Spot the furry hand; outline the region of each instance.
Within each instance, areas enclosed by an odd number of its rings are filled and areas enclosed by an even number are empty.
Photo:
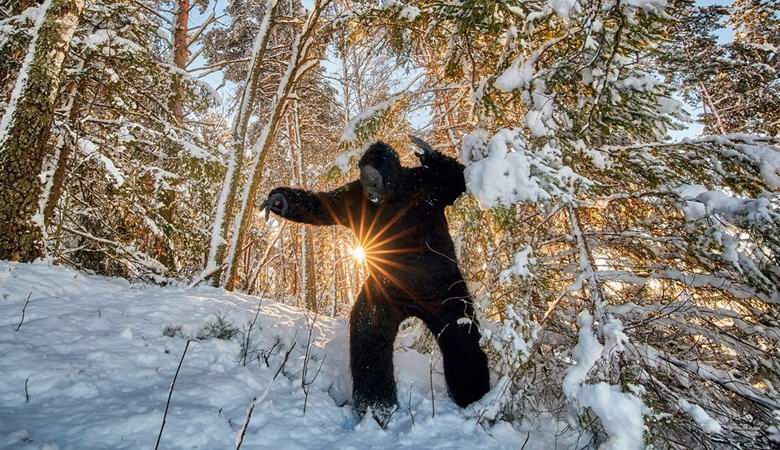
[[[289,207],[289,204],[283,193],[278,188],[271,191],[260,209],[265,209],[266,213],[266,220],[267,220],[271,212],[284,217],[288,211]]]
[[[409,136],[410,140],[418,147],[414,151],[416,156],[420,160],[421,164],[426,165],[435,154],[436,152],[430,144],[420,138],[410,134]]]

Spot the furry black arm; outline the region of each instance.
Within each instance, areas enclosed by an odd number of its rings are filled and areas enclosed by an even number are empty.
[[[455,159],[436,150],[429,144],[425,141],[415,136],[411,135],[409,137],[418,148],[415,152],[425,171],[424,179],[429,183],[443,205],[451,205],[466,189],[464,174],[464,166]]]
[[[281,217],[297,222],[315,225],[329,225],[346,224],[347,210],[354,202],[354,198],[361,198],[360,183],[355,181],[329,192],[315,192],[285,187],[279,187],[272,190],[263,206]]]

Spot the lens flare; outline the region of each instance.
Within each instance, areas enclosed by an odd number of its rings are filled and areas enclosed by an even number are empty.
[[[361,246],[356,246],[350,250],[351,255],[359,262],[363,262],[366,258],[366,254],[365,249]]]

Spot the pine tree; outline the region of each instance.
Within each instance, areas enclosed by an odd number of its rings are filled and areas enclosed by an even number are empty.
[[[82,267],[105,273],[132,277],[189,274],[200,264],[204,250],[209,209],[213,200],[215,181],[221,177],[220,122],[205,112],[216,100],[204,84],[171,64],[169,41],[159,30],[166,24],[161,15],[132,3],[117,1],[85,6],[81,24],[72,41],[55,120],[54,156],[47,161],[42,178],[46,181],[40,205],[49,237],[46,248],[52,256]],[[174,78],[181,80],[185,96],[180,100],[188,124],[182,129],[168,100]]]
[[[780,92],[777,87],[780,76],[780,57],[777,52],[780,47],[780,8],[772,2],[758,1],[739,1],[729,8],[717,6],[701,7],[689,2],[679,2],[677,9],[680,19],[677,23],[677,31],[670,41],[668,72],[692,105],[702,105],[703,112],[702,121],[709,133],[737,133],[744,132],[773,135],[778,135],[780,118],[776,112],[780,109]],[[715,33],[722,30],[727,25],[734,33],[733,41],[720,44]]]

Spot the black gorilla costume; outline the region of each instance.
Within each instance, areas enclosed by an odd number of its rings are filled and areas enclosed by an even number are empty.
[[[486,356],[479,346],[480,335],[474,318],[472,301],[458,266],[444,211],[465,191],[463,168],[457,161],[434,150],[423,141],[413,138],[420,148],[417,154],[422,166],[408,168],[400,165],[399,157],[393,148],[382,142],[374,143],[359,160],[361,178],[331,192],[316,193],[290,188],[275,188],[270,194],[264,206],[282,217],[298,222],[316,225],[342,225],[350,227],[365,250],[369,274],[350,316],[350,362],[353,381],[353,408],[362,416],[369,406],[378,422],[384,426],[397,406],[393,361],[393,345],[400,323],[410,316],[421,318],[436,338],[442,353],[445,376],[450,395],[459,406],[463,407],[481,398],[489,389],[489,374]]]

